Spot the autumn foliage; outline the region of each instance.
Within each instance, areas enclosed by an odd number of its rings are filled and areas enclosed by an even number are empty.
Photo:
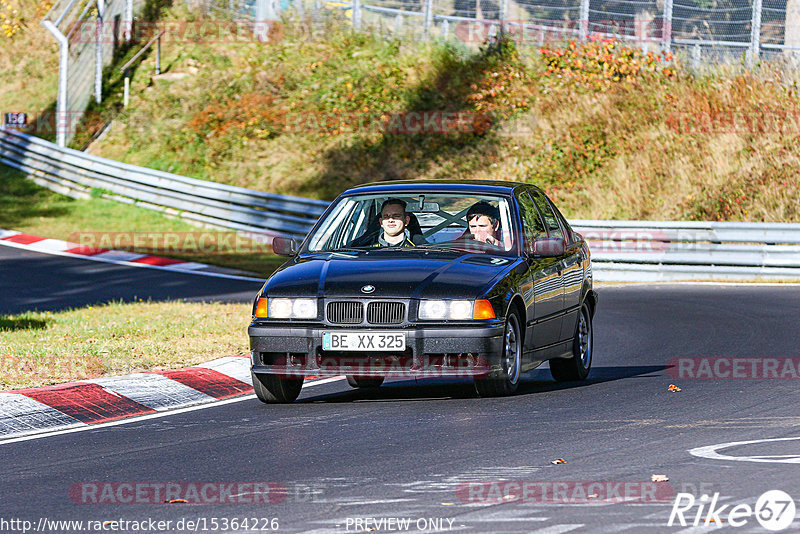
[[[590,36],[586,43],[577,43],[571,40],[567,47],[542,47],[539,51],[546,66],[544,76],[565,78],[594,88],[601,89],[620,82],[633,83],[643,76],[648,74],[668,78],[675,77],[675,68],[671,64],[673,58],[672,54],[667,52],[655,53],[651,51],[645,53],[640,49],[624,45],[615,39]]]

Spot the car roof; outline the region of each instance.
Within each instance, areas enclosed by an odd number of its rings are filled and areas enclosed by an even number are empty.
[[[358,193],[409,192],[417,192],[423,189],[427,191],[509,194],[517,188],[524,186],[535,187],[530,184],[508,181],[484,180],[462,180],[450,179],[448,180],[405,180],[367,183],[347,190],[342,194],[347,195]]]

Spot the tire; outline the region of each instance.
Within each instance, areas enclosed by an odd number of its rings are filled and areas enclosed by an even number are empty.
[[[588,376],[591,367],[593,352],[593,338],[592,317],[588,306],[585,302],[581,307],[573,339],[572,357],[567,359],[557,358],[549,361],[552,377],[559,382],[584,380]]]
[[[522,346],[523,342],[519,316],[516,311],[510,311],[507,317],[503,338],[503,352],[501,356],[501,361],[503,368],[502,377],[475,378],[474,383],[477,393],[482,397],[491,397],[512,395],[517,389],[521,373]]]
[[[348,384],[354,388],[376,388],[380,386],[384,381],[384,377],[367,377],[347,375],[347,380]]]
[[[295,401],[299,394],[303,385],[303,378],[282,378],[276,375],[268,374],[257,374],[251,372],[255,392],[258,399],[264,403],[272,404],[277,403],[291,403]]]

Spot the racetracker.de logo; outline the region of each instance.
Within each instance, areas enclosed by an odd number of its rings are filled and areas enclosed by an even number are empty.
[[[628,19],[591,20],[591,26],[587,20],[576,20],[570,21],[561,19],[553,20],[540,19],[530,20],[513,20],[507,19],[502,22],[498,20],[462,21],[455,24],[453,31],[457,39],[469,43],[483,43],[499,34],[501,25],[505,36],[517,42],[541,44],[553,42],[563,42],[566,36],[582,33],[591,36],[593,31],[601,35],[607,29],[612,29],[616,35],[634,35],[644,41],[655,43],[662,42],[664,36],[670,34],[671,24],[661,19],[636,21]]]
[[[76,232],[68,235],[68,241],[77,244],[84,249],[93,249],[97,251],[120,250],[143,253],[154,253],[167,254],[172,253],[189,254],[193,253],[206,254],[215,254],[272,253],[271,237],[263,234],[230,232],[215,232],[206,231],[202,232]],[[82,253],[79,249],[74,253]]]
[[[287,498],[287,487],[279,482],[82,482],[73,484],[69,490],[70,499],[77,504],[161,504],[166,503],[207,504],[279,504]]]
[[[76,21],[68,31],[71,46],[80,43],[100,43],[118,45],[128,34],[135,42],[146,42],[159,34],[163,44],[229,43],[272,42],[282,40],[285,34],[285,29],[281,23],[276,21],[266,21],[254,22],[246,21],[206,20],[184,21],[177,20],[169,21],[117,21],[105,22],[93,20]]]
[[[647,503],[657,503],[670,502],[674,494],[673,488],[669,483],[640,481],[480,481],[461,483],[456,491],[457,498],[464,503],[497,504],[502,503],[548,504],[620,503],[624,502]]]
[[[641,254],[660,253],[669,249],[671,245],[669,235],[663,231],[634,229],[628,230],[606,229],[581,229],[580,233],[587,242],[592,252]]]
[[[778,357],[680,357],[669,359],[667,371],[669,376],[676,379],[727,379],[750,380],[773,379],[800,379],[800,358]]]

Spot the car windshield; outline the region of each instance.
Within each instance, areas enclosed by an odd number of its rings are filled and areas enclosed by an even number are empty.
[[[328,252],[391,247],[440,249],[495,254],[508,254],[515,251],[517,244],[508,197],[492,195],[480,195],[466,196],[461,193],[421,192],[413,194],[398,192],[394,193],[351,195],[339,198],[309,238],[304,252]]]

